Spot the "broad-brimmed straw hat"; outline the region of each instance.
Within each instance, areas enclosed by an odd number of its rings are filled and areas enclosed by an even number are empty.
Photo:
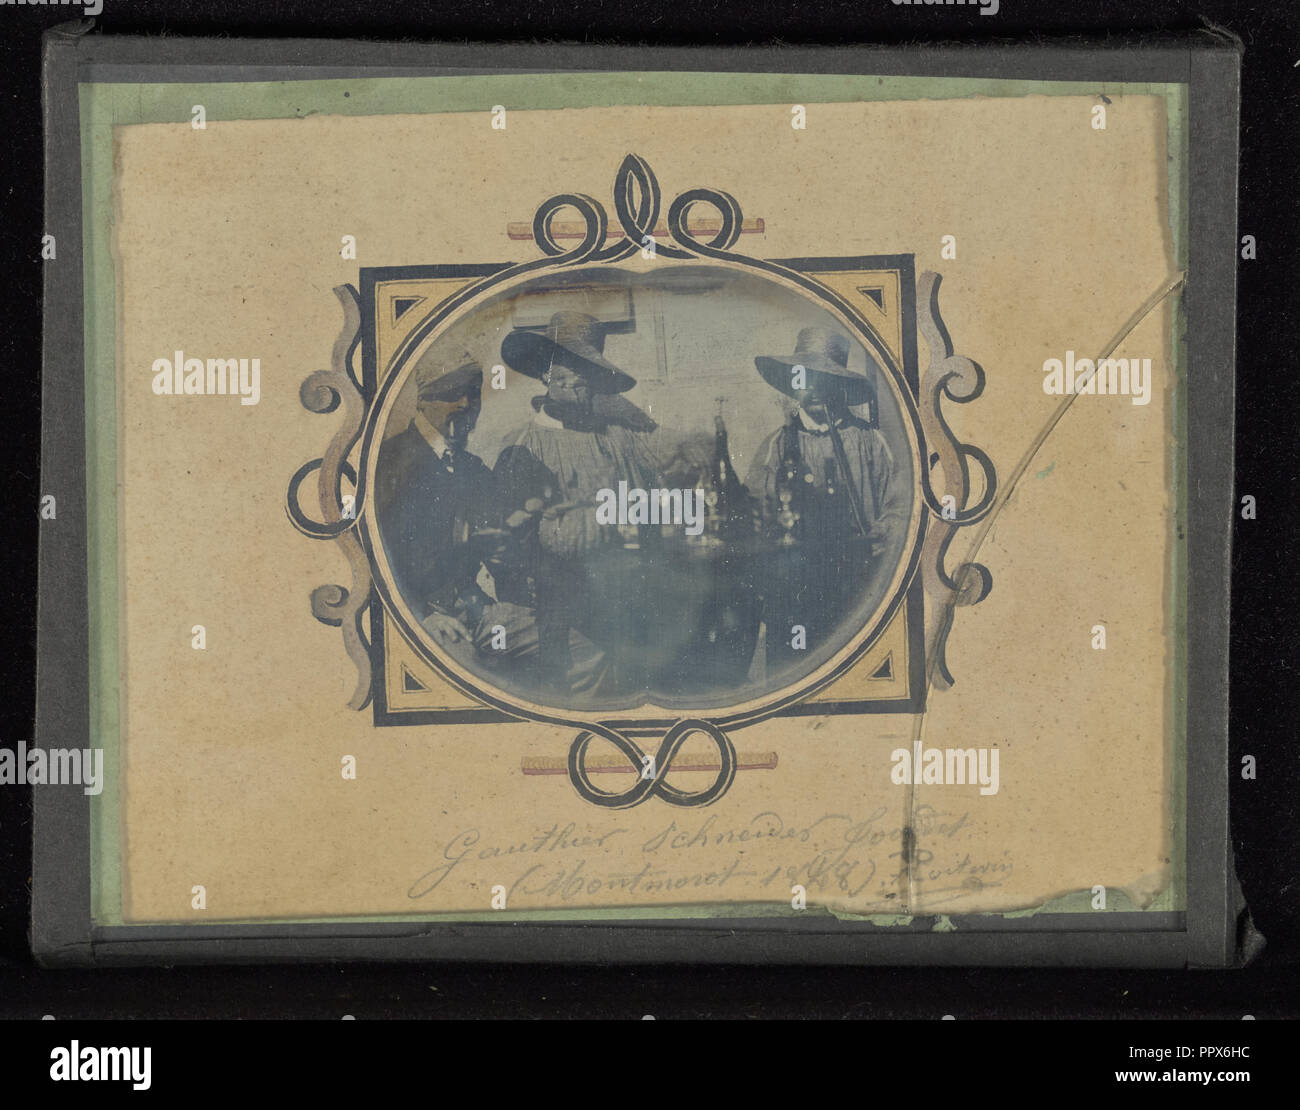
[[[793,398],[800,395],[793,387],[794,368],[802,366],[806,372],[806,389],[814,389],[814,375],[822,375],[839,380],[845,386],[847,404],[854,406],[870,402],[874,405],[876,394],[874,375],[879,372],[879,366],[868,350],[867,357],[869,375],[848,368],[850,343],[847,337],[831,329],[816,326],[802,328],[797,336],[795,353],[788,356],[760,356],[754,359],[757,370],[767,383]]]
[[[636,384],[636,379],[604,359],[605,329],[596,318],[583,312],[557,312],[552,316],[545,333],[527,329],[517,329],[505,337],[500,351],[503,361],[518,372],[540,380],[552,364],[560,363],[580,373],[590,381],[593,391],[608,394],[625,392]]]

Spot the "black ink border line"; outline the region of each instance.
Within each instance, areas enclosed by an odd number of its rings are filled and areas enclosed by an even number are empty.
[[[790,717],[872,714],[912,714],[924,711],[926,700],[924,644],[924,585],[919,560],[907,572],[911,578],[892,617],[880,623],[880,631],[818,687],[824,691],[849,673],[901,612],[906,625],[907,694],[903,697],[870,699],[794,700],[756,720]],[[372,682],[372,720],[376,727],[518,723],[532,719],[516,715],[494,702],[475,708],[430,708],[405,711],[390,710],[387,697],[386,635],[385,607],[377,584],[367,608],[370,627]],[[898,277],[901,344],[901,372],[916,407],[920,405],[919,365],[914,255],[898,253],[882,255],[776,259],[764,260],[808,274],[889,271]],[[511,267],[514,263],[498,264],[441,264],[362,268],[359,272],[363,392],[368,407],[378,393],[377,337],[377,288],[387,282],[489,277]],[[640,717],[610,719],[623,731],[631,735],[662,731],[672,720]],[[917,559],[924,545],[928,521],[922,498],[922,519],[916,542]],[[700,712],[711,718],[726,706]],[[929,448],[922,437],[920,465]],[[914,475],[914,494],[919,488],[920,475]]]

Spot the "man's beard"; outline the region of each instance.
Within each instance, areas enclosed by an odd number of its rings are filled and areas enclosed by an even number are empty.
[[[588,397],[583,400],[560,400],[547,396],[542,403],[542,409],[546,414],[559,421],[567,427],[586,430],[600,423],[595,414],[592,399]]]
[[[826,425],[835,425],[841,422],[847,413],[847,408],[841,404],[831,401],[824,401],[819,399],[804,403],[804,408],[810,418],[819,424]]]

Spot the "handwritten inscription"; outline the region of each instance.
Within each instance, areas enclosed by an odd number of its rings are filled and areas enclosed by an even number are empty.
[[[547,830],[519,842],[481,844],[482,835],[478,829],[467,830],[452,838],[443,849],[442,862],[415,881],[407,895],[412,898],[418,898],[439,887],[452,872],[469,861],[470,866],[464,870],[472,869],[472,862],[496,860],[513,856],[525,856],[585,849],[599,849],[612,838],[628,830],[615,827],[600,835],[578,835],[574,821],[561,828],[557,823]]]
[[[632,900],[693,902],[759,900],[799,885],[825,900],[861,899],[885,907],[899,904],[900,888],[909,882],[928,899],[953,900],[1005,881],[1014,867],[1007,853],[996,859],[978,859],[959,849],[958,834],[969,827],[969,813],[947,813],[929,806],[918,806],[909,835],[884,806],[864,816],[827,812],[810,821],[791,820],[774,811],[759,812],[745,822],[724,822],[716,813],[699,819],[674,817],[638,844],[629,829],[610,823],[579,829],[575,823],[555,824],[524,837],[508,838],[477,828],[463,830],[444,843],[433,866],[410,885],[408,897],[420,900],[436,891],[472,887],[488,878],[506,884],[506,904],[538,906],[600,902],[616,905]]]

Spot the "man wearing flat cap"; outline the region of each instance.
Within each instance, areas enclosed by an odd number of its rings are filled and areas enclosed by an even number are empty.
[[[597,491],[618,488],[619,481],[647,490],[659,485],[659,465],[645,441],[645,434],[601,415],[595,404],[596,396],[626,393],[636,380],[604,357],[605,327],[589,314],[570,311],[554,313],[546,330],[516,329],[504,338],[501,359],[515,371],[543,382],[547,392],[532,399],[535,417],[508,437],[493,470],[503,504],[502,515],[507,527],[526,534],[536,575],[536,610],[539,662],[545,678],[574,692],[601,692],[620,681],[598,657],[573,658],[571,630],[580,630],[598,641],[616,638],[592,630],[607,625],[611,614],[596,612],[588,566],[599,551],[618,539],[596,521]]]
[[[855,600],[877,581],[884,561],[898,549],[910,515],[890,451],[878,429],[850,410],[863,404],[876,411],[875,378],[880,369],[868,353],[868,374],[849,368],[850,341],[835,329],[808,326],[799,332],[792,355],[756,357],[755,367],[766,382],[799,404],[788,422],[765,439],[757,451],[746,485],[774,514],[781,509],[780,495],[793,489],[793,506],[799,517],[792,534],[808,553],[807,578],[773,594],[786,598],[767,614],[769,660],[788,654],[790,636],[782,625],[797,624],[805,627],[809,643],[830,633]]]
[[[398,588],[428,632],[444,644],[468,642],[490,600],[475,581],[483,562],[475,534],[492,525],[496,502],[492,473],[479,457],[467,451],[468,439],[481,411],[482,367],[467,354],[448,370],[446,363],[427,354],[415,367],[414,377],[418,395],[416,413],[406,429],[385,441],[380,448],[375,496],[376,517]]]

